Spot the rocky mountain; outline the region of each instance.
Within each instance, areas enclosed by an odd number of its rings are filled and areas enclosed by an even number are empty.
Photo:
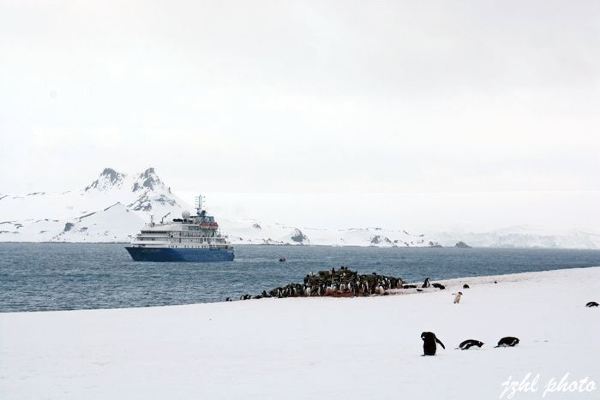
[[[58,193],[35,192],[24,195],[2,195],[0,201],[0,241],[36,241],[103,242],[128,241],[149,220],[151,215],[157,220],[175,215],[180,215],[182,210],[189,207],[174,195],[158,176],[152,167],[138,174],[128,175],[106,167],[99,176],[83,189]]]

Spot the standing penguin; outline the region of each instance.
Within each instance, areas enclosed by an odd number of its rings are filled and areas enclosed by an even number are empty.
[[[438,339],[434,333],[430,332],[422,332],[421,337],[423,341],[423,348],[424,356],[432,356],[436,354],[436,342],[440,344],[444,350],[445,348],[444,344]]]
[[[456,295],[454,299],[454,304],[459,304],[460,301],[463,294],[463,293],[459,291]]]

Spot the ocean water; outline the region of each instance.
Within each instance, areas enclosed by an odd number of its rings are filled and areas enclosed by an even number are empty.
[[[376,273],[397,276],[409,281],[421,281],[427,277],[438,279],[594,266],[600,266],[600,251],[588,250],[416,248],[376,248],[309,246],[236,246],[236,261],[224,263],[151,263],[133,262],[121,244],[62,244],[0,243],[0,312],[157,306],[222,301],[227,297],[238,298],[242,293],[257,294],[275,287],[302,280],[307,273],[343,265],[363,273]],[[277,262],[280,256],[288,258],[286,263]]]

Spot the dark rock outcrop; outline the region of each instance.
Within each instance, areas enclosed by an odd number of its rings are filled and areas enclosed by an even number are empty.
[[[145,189],[154,190],[157,186],[162,184],[162,182],[155,172],[154,168],[147,168],[144,172],[139,175],[137,180],[132,187],[132,191],[134,192]]]
[[[102,172],[98,178],[85,188],[85,192],[91,189],[98,189],[100,190],[105,189],[110,186],[115,186],[120,184],[125,176],[124,174],[118,172],[111,168],[105,168]]]
[[[293,235],[289,238],[293,241],[301,244],[309,240],[308,239],[308,238],[303,232],[296,228]]]
[[[387,237],[379,235],[376,235],[371,238],[370,242],[372,245],[376,245],[383,244],[393,245],[393,242]]]

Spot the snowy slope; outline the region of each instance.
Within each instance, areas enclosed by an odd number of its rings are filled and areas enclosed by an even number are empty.
[[[598,399],[600,372],[597,363],[600,308],[585,308],[587,301],[600,301],[600,267],[498,276],[458,279],[446,282],[447,290],[427,293],[365,298],[304,298],[272,299],[150,308],[80,311],[0,313],[0,392],[8,399],[248,399],[442,399]],[[593,391],[580,393],[550,392],[543,396],[546,385],[554,378],[557,382],[568,372],[568,383],[587,378],[596,382]],[[528,373],[539,378],[537,390],[501,396],[508,377],[521,382]],[[434,357],[422,357],[422,331],[433,331],[447,347]],[[516,348],[493,348],[502,336],[517,336],[521,342]],[[485,342],[483,348],[464,351],[455,349],[460,342],[470,338]],[[462,287],[463,281],[471,284],[460,304],[452,304],[452,292]]]
[[[346,246],[411,247],[428,247],[437,243],[431,242],[422,234],[413,235],[405,231],[379,228],[360,228],[338,229],[294,227],[281,224],[267,224],[252,220],[236,221],[220,219],[222,230],[227,233],[232,243],[247,244],[302,244]]]

